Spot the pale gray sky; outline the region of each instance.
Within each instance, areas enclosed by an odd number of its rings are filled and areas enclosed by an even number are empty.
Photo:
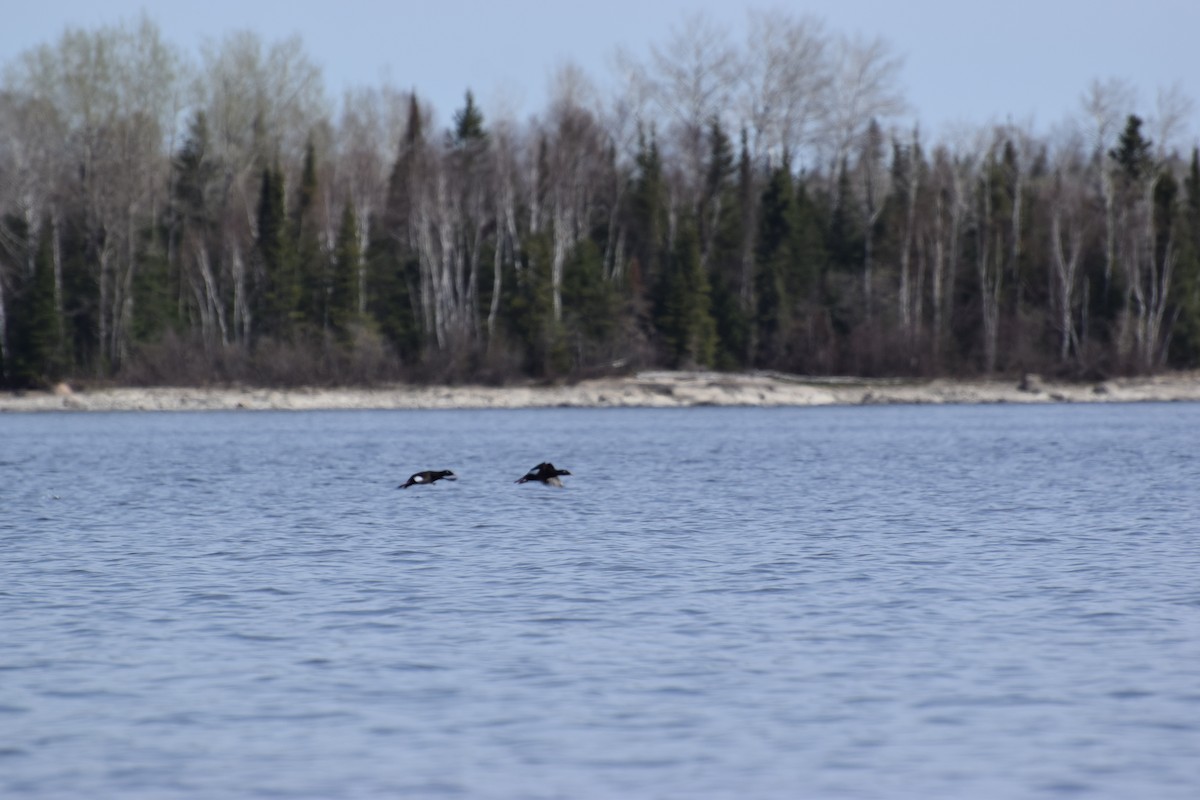
[[[402,88],[415,87],[447,121],[469,85],[486,111],[504,97],[525,112],[542,110],[550,71],[565,60],[573,60],[601,85],[615,74],[610,59],[619,44],[640,55],[666,39],[687,13],[700,10],[727,27],[740,43],[745,28],[746,8],[780,8],[823,18],[831,31],[884,37],[905,60],[900,82],[912,106],[911,119],[936,138],[950,124],[1016,120],[1043,132],[1079,110],[1079,98],[1093,79],[1122,78],[1139,91],[1138,113],[1152,117],[1157,90],[1177,84],[1200,105],[1200,2],[1193,0],[912,0],[807,0],[803,2],[734,3],[727,0],[600,0],[593,2],[534,0],[180,0],[47,0],[12,4],[0,29],[0,64],[34,45],[56,41],[68,24],[87,28],[134,19],[142,9],[158,23],[168,41],[195,55],[203,41],[248,28],[270,41],[298,33],[311,57],[322,66],[328,92],[335,100],[346,87],[374,85],[385,79]],[[1181,144],[1189,146],[1200,138],[1200,111],[1197,107]]]

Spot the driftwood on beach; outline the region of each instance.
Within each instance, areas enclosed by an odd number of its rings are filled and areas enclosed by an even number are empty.
[[[373,388],[268,389],[264,388],[108,388],[76,391],[62,384],[53,391],[0,395],[0,412],[67,411],[131,411],[403,409],[581,407],[804,406],[886,404],[974,404],[987,403],[1200,401],[1200,372],[1176,373],[1160,376],[1108,380],[1100,383],[1055,382],[1028,375],[1018,380],[987,380],[820,378],[773,373],[729,374],[706,372],[644,372],[633,376],[596,379],[561,385],[463,386],[392,385]]]

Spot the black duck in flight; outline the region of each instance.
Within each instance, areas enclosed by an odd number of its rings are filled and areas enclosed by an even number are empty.
[[[430,484],[442,479],[446,479],[452,481],[457,480],[455,473],[449,470],[441,470],[439,471],[428,470],[415,473],[405,482],[396,488],[406,489],[413,485],[426,484]]]
[[[547,462],[543,462],[532,468],[526,475],[514,482],[519,484],[531,481],[536,481],[547,485],[562,488],[563,484],[558,476],[571,475],[571,471],[558,469],[551,463]]]

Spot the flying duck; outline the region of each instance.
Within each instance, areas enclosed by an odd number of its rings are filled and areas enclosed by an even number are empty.
[[[434,471],[430,470],[415,473],[404,483],[397,487],[406,489],[413,485],[424,484],[430,484],[444,478],[453,481],[458,479],[455,473],[449,470]]]
[[[571,475],[571,471],[556,469],[552,463],[547,462],[543,462],[534,467],[524,476],[514,483],[520,484],[530,481],[538,481],[544,484],[561,488],[563,485],[558,476]]]

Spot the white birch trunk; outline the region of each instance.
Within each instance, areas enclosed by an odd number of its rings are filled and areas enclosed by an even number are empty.
[[[1071,345],[1078,342],[1073,323],[1078,267],[1082,249],[1082,231],[1078,225],[1073,225],[1068,235],[1065,253],[1063,246],[1062,217],[1061,200],[1054,202],[1051,224],[1051,251],[1057,286],[1058,312],[1060,336],[1059,361],[1065,363],[1069,357]]]

